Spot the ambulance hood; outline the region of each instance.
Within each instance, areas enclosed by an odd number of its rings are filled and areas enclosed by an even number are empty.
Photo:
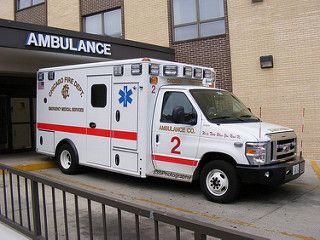
[[[229,123],[225,124],[225,123],[221,124],[221,131],[223,128],[226,132],[233,133],[240,135],[241,139],[248,141],[266,141],[270,140],[270,139],[267,134],[271,134],[283,132],[291,132],[295,130],[283,126],[264,122],[244,122],[238,123],[240,122],[236,123]]]

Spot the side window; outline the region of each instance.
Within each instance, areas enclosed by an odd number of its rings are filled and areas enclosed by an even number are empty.
[[[172,114],[174,109],[179,106],[183,106],[185,114],[184,119],[186,124],[192,123],[196,123],[196,121],[197,115],[195,110],[187,97],[184,93],[180,92],[167,92],[164,94],[162,108],[161,117],[160,121],[162,122],[173,123],[173,119]]]
[[[95,84],[97,85],[92,85],[91,90],[91,105],[94,107],[100,108],[104,108],[106,106],[106,102],[107,96],[106,97],[107,92],[106,85],[102,84]]]

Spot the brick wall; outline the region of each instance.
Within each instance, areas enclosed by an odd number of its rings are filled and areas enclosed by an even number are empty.
[[[298,135],[299,141],[303,140],[303,151],[306,159],[320,159],[320,149],[318,145],[320,141],[320,126],[319,122],[320,110],[320,86],[319,82],[320,76],[320,0],[267,1],[253,4],[249,1],[228,0],[228,4],[232,70],[233,88],[235,93],[258,115],[260,106],[262,110],[262,119],[266,121],[280,124],[293,128]],[[263,55],[274,55],[274,69],[260,69],[259,58]],[[303,108],[305,108],[305,118],[301,117]],[[304,134],[300,131],[304,123]]]
[[[20,22],[24,22],[33,24],[42,25],[47,25],[47,10],[46,3],[44,3],[24,9],[17,11],[15,16],[15,20]]]
[[[87,15],[88,15],[99,12],[114,8],[123,6],[123,1],[125,0],[80,0],[80,4],[81,14],[82,16]]]
[[[172,42],[172,21],[171,17],[172,15],[171,2],[172,1],[168,0],[169,24],[169,32],[170,46],[175,49],[176,57],[176,61],[188,63],[192,64],[196,64],[214,68],[216,72],[217,76],[216,87],[225,89],[232,92],[232,83],[230,51],[229,39],[228,20],[227,2],[225,0],[225,14],[226,30],[226,34],[219,36],[215,36],[197,40],[190,40],[176,43]]]
[[[14,10],[15,12],[14,5],[14,1],[10,0],[0,0],[0,18],[10,20],[14,20]]]
[[[66,1],[56,0],[47,0],[48,22],[48,26],[53,27],[61,28],[70,30],[79,31],[80,31],[80,5],[79,0],[70,0]]]
[[[126,39],[138,41],[158,45],[168,47],[169,45],[168,13],[167,8],[167,0],[136,0],[132,1],[124,1],[125,25],[125,33]]]

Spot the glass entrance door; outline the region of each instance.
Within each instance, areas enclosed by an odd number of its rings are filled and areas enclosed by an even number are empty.
[[[30,149],[32,146],[31,129],[31,125],[33,124],[31,120],[30,99],[28,98],[11,98],[11,111],[12,133],[12,150]]]

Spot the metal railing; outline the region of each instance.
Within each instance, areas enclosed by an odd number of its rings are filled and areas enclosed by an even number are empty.
[[[34,239],[118,239],[122,240],[124,236],[130,239],[199,239],[205,239],[210,236],[222,239],[266,239],[234,230],[166,213],[100,194],[46,178],[32,173],[21,171],[0,163],[0,174],[2,174],[2,183],[0,179],[0,220],[27,236]]]

